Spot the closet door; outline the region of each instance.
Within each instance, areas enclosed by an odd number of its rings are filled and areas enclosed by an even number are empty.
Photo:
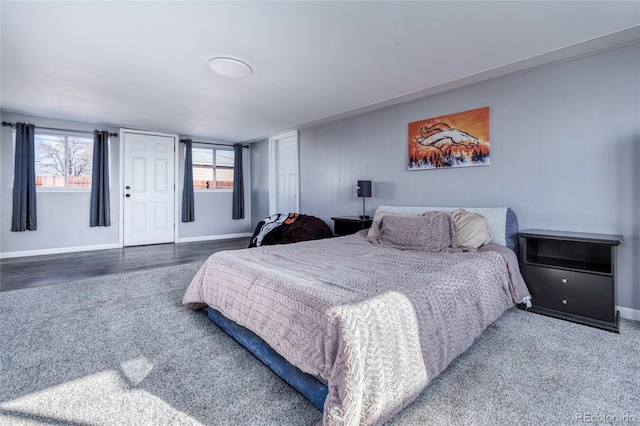
[[[296,131],[270,138],[269,142],[270,146],[270,163],[269,214],[282,213],[299,212],[299,166],[298,143],[298,133]]]

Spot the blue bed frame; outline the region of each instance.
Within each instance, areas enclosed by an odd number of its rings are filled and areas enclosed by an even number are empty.
[[[254,333],[246,328],[239,325],[226,317],[218,311],[209,306],[208,311],[208,317],[235,340],[248,350],[274,372],[310,401],[314,406],[323,411],[326,397],[328,393],[327,383],[322,378],[305,373],[291,364],[274,350],[263,340]],[[508,207],[506,217],[505,232],[507,244],[518,256],[519,253],[518,222],[516,214],[512,209]]]
[[[305,373],[291,364],[274,350],[263,340],[255,334],[249,330],[228,319],[218,311],[210,307],[208,309],[208,317],[223,330],[260,360],[275,373],[289,384],[311,402],[314,406],[323,411],[325,401],[328,391],[326,382],[321,378]]]

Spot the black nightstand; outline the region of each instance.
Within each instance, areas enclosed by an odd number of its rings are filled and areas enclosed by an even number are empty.
[[[622,241],[622,235],[611,235],[529,229],[518,233],[525,243],[521,245],[523,260],[523,275],[532,297],[533,306],[531,311],[619,333],[619,313],[616,309],[616,276],[615,272],[616,258],[616,248]]]
[[[360,230],[370,228],[372,223],[372,219],[362,219],[358,216],[347,216],[343,217],[334,217],[330,218],[334,221],[334,234],[341,236],[352,234],[357,232]]]

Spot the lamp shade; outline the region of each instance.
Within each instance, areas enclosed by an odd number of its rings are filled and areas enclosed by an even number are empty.
[[[358,181],[357,182],[357,192],[356,190],[357,197],[371,197],[372,195],[372,182],[368,180],[360,180]]]

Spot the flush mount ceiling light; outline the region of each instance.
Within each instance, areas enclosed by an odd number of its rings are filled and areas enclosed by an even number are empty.
[[[252,68],[247,64],[237,59],[226,57],[214,57],[207,62],[213,72],[223,77],[236,79],[246,77],[252,74]]]

